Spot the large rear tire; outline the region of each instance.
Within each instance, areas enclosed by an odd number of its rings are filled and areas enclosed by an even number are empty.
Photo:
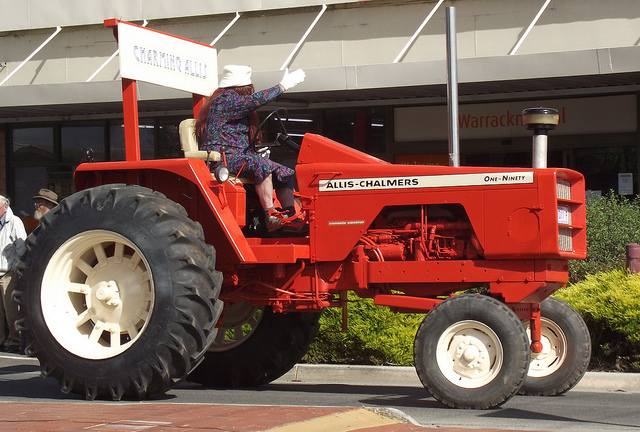
[[[550,296],[541,303],[541,341],[543,347],[541,353],[531,353],[531,361],[525,382],[520,390],[520,394],[538,396],[553,396],[562,394],[573,388],[583,378],[589,364],[591,353],[591,341],[588,329],[584,321],[577,311],[563,301]],[[525,330],[529,333],[530,321],[524,321]]]
[[[106,185],[81,191],[69,197],[46,215],[27,241],[28,251],[20,265],[22,281],[15,295],[26,315],[19,320],[19,327],[27,338],[27,355],[39,357],[43,376],[52,376],[59,381],[62,391],[83,394],[89,401],[97,398],[122,399],[141,399],[162,394],[187,375],[198,363],[215,336],[215,325],[223,307],[218,298],[222,276],[213,269],[215,255],[213,248],[204,244],[201,226],[190,220],[182,207],[159,194],[138,186]]]
[[[529,344],[523,325],[513,311],[499,301],[487,296],[472,294],[453,297],[441,303],[429,312],[419,327],[415,338],[414,351],[415,368],[421,381],[434,398],[449,407],[468,409],[488,409],[501,405],[515,395],[526,377],[529,355]]]
[[[245,302],[226,304],[221,327],[218,330],[218,336],[207,352],[203,361],[187,379],[207,386],[224,387],[254,387],[269,383],[286,373],[305,355],[319,328],[320,313],[275,313],[269,306],[252,306]]]

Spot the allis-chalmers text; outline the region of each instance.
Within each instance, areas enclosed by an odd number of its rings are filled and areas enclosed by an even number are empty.
[[[431,175],[373,178],[337,179],[319,180],[319,192],[345,191],[376,190],[407,189],[466,186],[499,185],[522,184],[530,184],[534,182],[534,171],[521,171],[517,172],[478,173],[443,175]]]

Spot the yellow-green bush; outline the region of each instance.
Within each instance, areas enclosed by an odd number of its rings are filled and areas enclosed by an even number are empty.
[[[640,243],[640,197],[636,197],[632,200],[617,195],[611,191],[602,197],[592,196],[587,200],[586,207],[587,231],[587,259],[570,261],[570,282],[577,282],[584,279],[589,274],[595,274],[625,267],[626,245],[630,243]]]
[[[341,332],[342,326],[342,310],[337,308],[330,308],[324,311],[320,320],[321,328],[316,339],[312,344],[305,358],[308,363],[342,363],[388,365],[413,365],[413,341],[418,327],[424,317],[424,314],[405,314],[392,312],[389,308],[374,305],[372,299],[360,299],[354,294],[350,292],[348,310],[348,332]]]
[[[577,310],[586,322],[592,337],[592,347],[593,351],[591,369],[598,369],[640,370],[640,275],[630,275],[624,268],[613,271],[586,276],[585,280],[571,285],[558,291],[555,296],[568,303]]]

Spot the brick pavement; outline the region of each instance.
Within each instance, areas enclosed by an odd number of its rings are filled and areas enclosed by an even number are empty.
[[[345,431],[372,432],[424,432],[431,429],[409,423],[379,411],[361,408],[279,406],[238,406],[203,404],[136,403],[54,402],[50,403],[32,402],[0,402],[0,430],[4,432],[23,431],[35,432],[74,431],[107,432],[127,432],[134,431],[167,432],[206,431],[225,432],[229,431],[240,432],[341,432]],[[490,429],[466,429],[445,427],[436,429],[440,432],[492,432]]]

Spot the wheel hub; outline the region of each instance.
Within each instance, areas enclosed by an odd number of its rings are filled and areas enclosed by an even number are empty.
[[[487,348],[481,340],[472,336],[458,336],[453,338],[452,346],[452,350],[455,346],[455,351],[454,358],[458,361],[454,361],[454,370],[461,375],[468,378],[478,377],[477,376],[486,372],[490,366],[490,356]]]
[[[491,329],[483,323],[475,321],[461,321],[449,327],[441,336],[438,342],[436,355],[439,367],[443,375],[451,382],[463,388],[478,388],[493,380],[502,367],[502,349],[499,339]]]
[[[528,376],[535,377],[542,377],[550,375],[559,369],[567,357],[566,348],[568,344],[566,336],[560,327],[554,322],[543,317],[541,320],[541,338],[542,350],[538,353],[531,353],[531,362],[529,367]],[[526,330],[530,339],[530,329],[525,321]]]
[[[486,354],[486,349],[481,346],[476,346],[478,345],[477,341],[470,341],[469,338],[465,338],[464,342],[458,347],[456,353],[459,359],[460,359],[467,363],[467,367],[472,368],[480,364],[479,360],[482,355],[483,359],[485,356],[481,354]]]
[[[142,254],[132,242],[115,232],[100,230],[81,232],[65,242],[54,254],[47,265],[42,283],[41,302],[45,320],[54,337],[68,351],[84,358],[99,359],[112,357],[126,350],[144,330],[153,305],[153,283],[149,266]]]
[[[121,304],[119,292],[117,285],[115,281],[112,280],[107,282],[100,282],[98,286],[95,290],[95,298],[108,306],[117,306]]]
[[[222,324],[218,329],[217,336],[213,344],[209,347],[209,351],[216,352],[223,352],[234,348],[245,342],[255,331],[258,327],[263,315],[264,306],[254,306],[247,302],[237,302],[239,303],[226,304],[223,315]]]

